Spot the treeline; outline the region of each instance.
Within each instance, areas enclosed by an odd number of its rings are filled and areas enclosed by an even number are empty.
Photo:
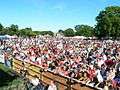
[[[10,27],[4,27],[1,23],[0,26],[0,35],[15,35],[23,37],[28,37],[40,35],[47,35],[48,34],[52,36],[55,34],[51,31],[33,31],[32,28],[28,28],[28,27],[23,29],[19,29],[18,25],[14,25],[13,23]]]
[[[63,34],[65,36],[69,37],[76,36],[80,36],[91,37],[95,36],[94,29],[94,28],[88,25],[76,25],[74,29],[70,28],[67,29],[63,31],[64,30],[59,30],[58,33]]]
[[[115,39],[119,37],[120,39],[120,6],[111,6],[107,7],[99,13],[97,17],[96,18],[96,22],[97,22],[95,26],[94,27],[87,25],[77,25],[73,28],[75,29],[69,28],[65,30],[58,30],[57,34],[58,33],[68,37],[77,36],[81,36],[92,37],[94,36],[99,38],[106,37],[111,37]],[[53,36],[54,36],[54,33],[51,31],[32,31],[32,28],[29,28],[19,29],[18,25],[14,25],[13,23],[10,27],[3,27],[2,23],[1,25],[0,23],[0,34],[3,35],[7,35],[5,34],[11,35],[15,35],[25,37],[27,36],[28,37],[39,35],[48,35],[46,34]]]
[[[69,28],[67,29],[63,31],[64,30],[59,30],[59,32],[64,34],[66,36],[71,36],[69,37],[74,36],[83,36],[90,37],[94,36],[100,38],[107,38],[105,37],[109,38],[111,37],[115,39],[119,37],[120,39],[120,6],[109,6],[111,7],[107,7],[99,13],[99,14],[96,18],[96,22],[97,22],[95,26],[93,27],[86,25],[77,25],[73,28],[75,29]]]

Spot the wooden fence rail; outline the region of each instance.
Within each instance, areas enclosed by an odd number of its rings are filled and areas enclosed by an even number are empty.
[[[87,86],[83,84],[79,81],[74,79],[71,79],[71,78],[56,74],[48,70],[46,71],[41,71],[43,68],[39,66],[35,65],[31,63],[26,62],[23,67],[23,63],[22,65],[23,61],[22,60],[14,59],[13,58],[12,65],[12,69],[16,71],[18,73],[20,73],[20,71],[24,66],[27,70],[29,74],[28,73],[27,78],[31,79],[34,75],[37,75],[41,81],[45,84],[48,84],[49,85],[52,80],[53,82],[53,79],[56,83],[58,90],[95,90],[95,88],[88,86]],[[72,85],[67,83],[69,81],[67,80],[72,80],[76,82],[73,84]]]

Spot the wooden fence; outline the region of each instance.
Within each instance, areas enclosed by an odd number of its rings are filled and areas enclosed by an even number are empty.
[[[83,84],[79,81],[74,79],[70,79],[69,77],[64,77],[66,76],[59,75],[47,70],[48,71],[43,71],[43,68],[39,66],[26,62],[23,67],[23,63],[22,65],[23,61],[15,59],[13,59],[12,64],[12,66],[13,70],[14,70],[18,73],[20,73],[21,68],[25,67],[27,70],[29,74],[28,73],[27,78],[31,79],[34,75],[37,75],[42,82],[47,85],[49,85],[52,80],[53,82],[53,79],[56,83],[58,90],[95,90],[95,88],[88,86],[87,86]],[[76,83],[72,84],[70,84],[66,83],[70,80],[72,80]]]

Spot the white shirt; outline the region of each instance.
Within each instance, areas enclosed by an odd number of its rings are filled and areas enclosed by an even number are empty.
[[[106,86],[105,85],[104,90],[109,90],[108,86]]]
[[[101,74],[99,68],[97,71],[96,69],[97,78],[99,82],[103,82],[103,78]]]
[[[37,78],[33,79],[32,78],[31,83],[35,86],[37,86],[39,83],[39,79]]]
[[[104,54],[103,56],[104,60],[107,60],[107,56]]]
[[[4,54],[0,54],[0,62],[3,63],[4,63]]]
[[[49,86],[48,89],[49,90],[57,90],[57,89],[56,85],[53,84]]]
[[[99,60],[98,63],[98,65],[100,68],[103,63],[104,65],[104,61],[103,60]]]

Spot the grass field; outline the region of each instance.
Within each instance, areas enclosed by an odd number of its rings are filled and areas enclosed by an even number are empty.
[[[12,70],[6,67],[2,64],[0,62],[0,90],[19,90],[16,88],[21,88],[18,86],[20,86],[24,83],[23,82],[18,76],[14,74]],[[23,90],[24,89],[22,89],[22,90]],[[21,90],[21,89],[20,89],[20,90]]]

